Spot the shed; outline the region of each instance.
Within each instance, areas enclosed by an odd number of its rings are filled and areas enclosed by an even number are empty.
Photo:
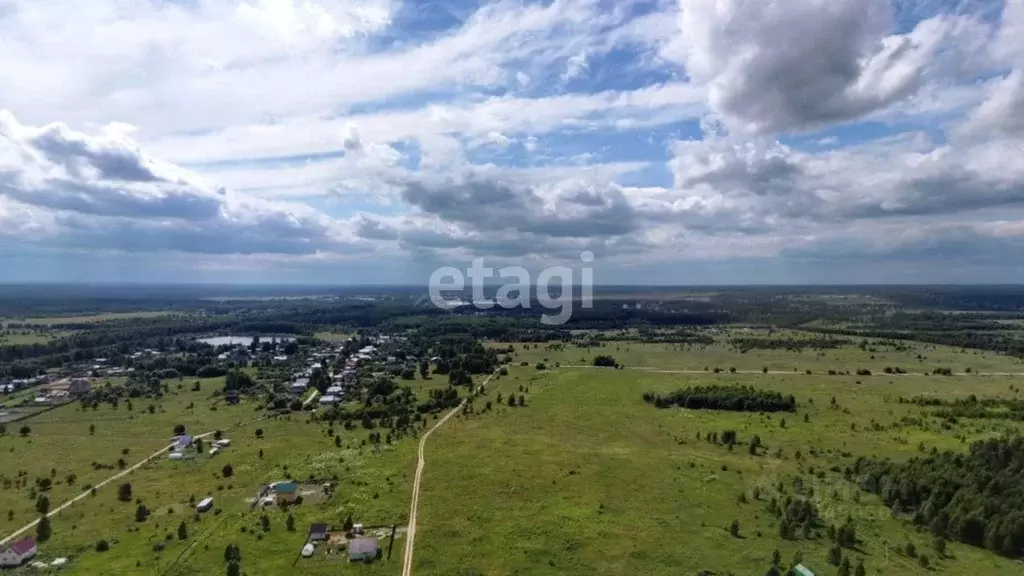
[[[172,452],[168,454],[168,459],[171,460],[181,460],[184,458],[184,454],[181,452]]]
[[[815,576],[814,572],[813,572],[808,568],[801,564],[797,564],[794,568],[794,571],[800,576]]]
[[[371,561],[377,558],[380,550],[377,538],[357,538],[352,540],[349,544],[349,558],[350,562],[364,561],[363,562]]]
[[[213,499],[214,498],[210,497],[205,498],[196,505],[196,510],[199,512],[203,512],[207,511],[212,507],[213,503]]]
[[[322,405],[332,405],[338,403],[338,397],[331,395],[325,395],[319,398],[319,403]]]
[[[313,523],[310,527],[309,539],[315,541],[321,541],[327,539],[329,532],[327,524],[323,523]]]
[[[275,497],[278,504],[295,502],[298,496],[298,484],[293,482],[278,483],[275,488]]]

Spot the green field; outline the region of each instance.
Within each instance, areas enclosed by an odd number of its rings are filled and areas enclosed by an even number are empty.
[[[50,325],[96,323],[112,320],[137,319],[153,318],[172,314],[175,312],[167,311],[137,311],[135,312],[114,312],[90,315],[68,316],[44,317],[21,319],[8,319],[8,322],[27,324]]]
[[[684,353],[662,345],[626,343],[603,351],[636,366],[703,370],[703,364],[718,362],[754,373],[680,374],[626,369],[564,367],[594,354],[575,349],[546,350],[544,346],[519,353],[516,360],[529,359],[530,366],[517,366],[488,395],[525,386],[526,408],[496,405],[490,413],[454,420],[432,438],[421,498],[415,562],[417,575],[451,574],[454,566],[466,574],[695,574],[701,570],[739,574],[764,574],[777,548],[786,564],[798,552],[819,575],[836,573],[825,557],[831,544],[826,537],[780,539],[777,519],[766,511],[765,502],[781,482],[794,495],[793,478],[802,476],[826,522],[841,525],[849,515],[856,525],[861,543],[857,550],[845,552],[852,562],[862,557],[869,574],[923,574],[929,572],[892,548],[910,542],[933,557],[931,571],[948,574],[1020,574],[1020,564],[965,545],[950,544],[948,557],[940,559],[931,549],[931,536],[892,516],[876,497],[862,492],[836,472],[858,456],[904,459],[930,448],[962,450],[972,441],[1018,428],[1005,421],[971,421],[944,431],[934,419],[919,427],[897,423],[905,416],[919,416],[923,408],[893,402],[896,397],[922,394],[946,398],[1015,395],[1008,389],[1022,378],[1005,376],[828,376],[812,373],[825,367],[909,365],[919,350],[870,354],[851,349],[832,351],[826,356],[768,351],[729,354],[720,346]],[[798,413],[778,415],[654,408],[640,399],[643,391],[661,392],[711,382],[748,384],[797,396]],[[972,363],[993,371],[1015,368],[1015,359],[928,347],[928,365]],[[741,441],[734,451],[698,439],[696,434],[735,429]],[[746,443],[756,433],[767,447],[756,456],[748,455]],[[544,358],[563,367],[539,372],[532,363]],[[740,523],[739,538],[727,531],[733,519]],[[758,373],[763,364],[773,370],[797,373]],[[873,431],[872,420],[883,426]]]
[[[800,494],[813,500],[826,523],[840,525],[850,516],[861,543],[844,554],[853,562],[862,558],[870,574],[1020,575],[1023,565],[967,545],[951,543],[945,558],[931,552],[931,535],[894,516],[878,499],[844,480],[840,471],[859,456],[903,460],[932,449],[966,450],[971,441],[1019,431],[1021,424],[1008,420],[964,419],[949,429],[917,405],[896,403],[897,397],[1018,397],[1024,364],[1003,355],[909,342],[823,350],[735,350],[730,338],[768,332],[739,329],[716,333],[713,345],[650,344],[623,340],[589,348],[568,344],[515,344],[509,375],[494,378],[468,414],[456,416],[429,438],[413,568],[416,576],[555,574],[578,575],[763,574],[777,548],[785,565],[798,553],[819,574],[836,574],[826,559],[831,542],[821,533],[784,540],[766,502]],[[5,536],[38,517],[31,493],[37,478],[50,478],[52,508],[117,473],[119,457],[130,466],[168,444],[176,423],[196,434],[221,429],[232,444],[220,454],[172,462],[162,456],[52,517],[53,537],[40,546],[39,559],[70,558],[62,573],[201,575],[225,573],[224,550],[229,543],[240,546],[245,574],[400,574],[405,540],[399,535],[392,558],[369,565],[349,564],[344,554],[297,557],[313,521],[339,526],[346,515],[369,526],[406,526],[418,438],[406,437],[375,450],[366,441],[371,431],[358,426],[350,432],[304,413],[267,417],[254,400],[227,407],[214,393],[225,379],[202,380],[200,391],[191,391],[191,379],[168,381],[165,396],[85,410],[76,402],[25,420],[31,431],[23,437],[14,423],[0,439],[0,478],[13,480],[0,490],[0,534]],[[743,384],[796,396],[798,412],[772,414],[655,408],[641,394],[711,383]],[[249,509],[260,485],[290,477],[302,483],[309,497],[290,511]],[[447,376],[417,376],[413,381],[394,380],[421,395],[428,389],[447,387]],[[932,557],[929,571],[894,549],[909,542]],[[729,429],[740,437],[733,450],[703,438]],[[591,367],[597,354],[612,355],[625,369]],[[190,503],[212,495],[216,510],[198,516]],[[118,501],[117,484],[132,483],[132,502]],[[523,395],[526,406],[510,408],[498,396]],[[152,511],[147,520],[135,521],[136,498]],[[764,446],[751,456],[746,443],[757,434]],[[329,499],[319,493],[322,482],[336,483]],[[931,375],[934,368],[950,368],[957,376]],[[909,374],[885,374],[886,367],[899,366]],[[100,539],[109,541],[110,551],[94,550]],[[436,416],[428,415],[417,429],[433,425]],[[178,525],[185,521],[187,538],[178,539]],[[267,532],[259,524],[265,512],[271,521]],[[736,537],[728,530],[733,519],[740,524]],[[289,512],[297,530],[285,529]]]

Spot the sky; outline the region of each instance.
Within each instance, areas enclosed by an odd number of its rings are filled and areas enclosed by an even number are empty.
[[[438,266],[466,267],[477,257],[488,267],[521,266],[538,275],[546,266],[592,267],[596,284],[676,284],[1024,283],[1024,0],[574,0],[568,1],[368,0],[0,0],[0,282],[221,282],[287,284],[424,284]]]

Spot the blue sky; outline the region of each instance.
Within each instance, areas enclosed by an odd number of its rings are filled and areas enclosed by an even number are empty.
[[[592,250],[599,284],[679,284],[1024,282],[1024,46],[1024,0],[793,0],[779,2],[732,0],[414,1],[386,0],[91,0],[0,0],[0,260],[0,282],[45,281],[424,284],[437,265],[466,266],[473,258],[535,270],[555,264],[579,265],[579,252]]]

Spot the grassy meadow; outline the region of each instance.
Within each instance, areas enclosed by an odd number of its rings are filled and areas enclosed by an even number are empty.
[[[854,564],[861,557],[869,574],[1020,574],[1023,565],[970,546],[951,543],[944,559],[931,550],[932,536],[895,517],[873,496],[844,481],[839,471],[859,456],[905,459],[931,448],[965,450],[971,441],[1018,429],[1014,422],[964,419],[950,431],[932,417],[919,424],[902,423],[903,417],[920,417],[926,409],[894,401],[919,394],[946,398],[1011,396],[1020,376],[826,376],[823,370],[881,369],[888,365],[932,367],[971,364],[992,372],[1016,370],[1014,359],[921,345],[907,351],[863,352],[855,348],[828,351],[825,358],[810,352],[751,351],[742,355],[719,345],[679,352],[670,345],[624,343],[600,351],[516,345],[518,364],[488,392],[492,412],[454,419],[431,438],[421,496],[415,570],[416,575],[467,574],[695,574],[704,569],[719,574],[764,574],[777,548],[786,566],[797,553],[817,574],[834,574],[837,568],[826,561],[830,542],[825,536],[781,540],[777,520],[764,505],[771,496],[795,495],[794,478],[804,480],[803,494],[812,496],[826,522],[841,525],[849,515],[854,520],[861,543],[857,550],[844,552]],[[766,414],[655,408],[640,399],[644,391],[661,392],[706,383],[745,384],[795,395],[799,404],[797,413]],[[566,367],[603,352],[629,365],[702,372],[704,363],[753,372],[682,374],[625,369]],[[735,429],[741,442],[732,450],[696,437]],[[893,548],[909,542],[932,557],[929,571]],[[512,408],[496,403],[498,392],[517,392],[523,386],[527,406]],[[756,433],[766,447],[750,456],[747,443]],[[533,366],[538,360],[563,367],[539,371]],[[739,537],[729,534],[729,524],[739,521]],[[762,366],[781,373],[760,374]],[[918,365],[917,353],[927,357]]]

